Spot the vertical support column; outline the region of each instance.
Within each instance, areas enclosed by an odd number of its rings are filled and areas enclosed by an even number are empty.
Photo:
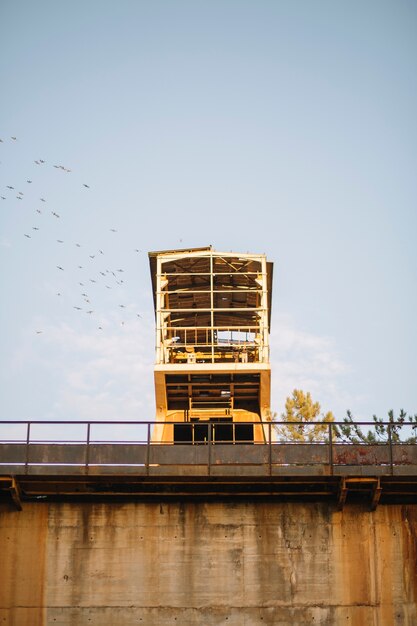
[[[208,443],[207,441],[208,447],[208,476],[212,475],[211,474],[211,457],[212,437],[212,425],[209,421],[208,426]]]
[[[90,433],[91,425],[89,421],[87,424],[87,431],[86,448],[85,469],[85,473],[88,474],[89,465],[90,453]]]
[[[272,425],[270,421],[268,424],[268,428],[269,448],[269,476],[272,476]]]
[[[393,468],[393,457],[392,438],[392,425],[390,422],[388,425],[388,435],[389,447],[390,467],[391,475],[395,474],[394,473]]]
[[[26,447],[25,460],[25,474],[29,473],[28,472],[29,458],[29,452],[30,432],[31,424],[29,421],[27,424]]]
[[[147,425],[147,429],[146,458],[146,475],[149,475],[150,454],[150,427],[151,425],[148,421]]]
[[[214,292],[213,269],[213,252],[211,249],[210,254],[210,322],[211,328],[210,332],[211,338],[211,362],[214,363]]]
[[[332,442],[333,437],[333,433],[332,424],[329,422],[328,428],[329,432],[328,434],[329,438],[329,457],[330,475],[333,475],[334,471],[333,450],[333,440]]]
[[[156,300],[155,298],[156,306],[156,363],[158,364],[162,363],[162,325],[161,306],[161,302],[163,297],[161,293],[161,268],[162,264],[160,258],[157,258],[156,290]]]
[[[262,309],[261,322],[261,330],[262,352],[262,357],[260,360],[264,363],[269,363],[269,344],[268,321],[268,307],[267,284],[267,271],[266,260],[265,256],[261,259],[262,281],[262,292],[261,305]]]

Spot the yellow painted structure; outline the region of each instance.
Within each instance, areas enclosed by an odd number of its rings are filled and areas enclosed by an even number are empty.
[[[267,261],[265,254],[222,253],[206,247],[181,250],[172,250],[149,253],[156,319],[156,353],[155,376],[156,422],[153,432],[153,442],[198,444],[209,441],[226,443],[253,442],[265,442],[266,436],[263,426],[255,424],[270,418],[270,381],[269,334],[271,309],[273,264]]]

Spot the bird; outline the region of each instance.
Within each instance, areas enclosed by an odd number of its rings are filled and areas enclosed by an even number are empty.
[[[122,272],[125,270],[121,269],[117,269],[118,272]]]
[[[18,195],[15,197],[20,200],[22,200],[22,197]]]
[[[98,282],[96,280],[92,279],[90,279],[90,282],[94,283]]]
[[[141,315],[137,313],[137,315],[136,313],[137,317],[142,318],[142,316]]]
[[[60,293],[55,294],[58,296],[59,296],[63,295]]]
[[[6,197],[2,196],[1,197],[2,200],[6,200]]]
[[[47,201],[43,198],[41,198],[39,199],[43,202],[45,202]]]
[[[99,250],[99,253],[103,255],[104,255],[104,252],[101,250]]]
[[[59,270],[64,271],[64,268],[60,266],[56,266]]]
[[[88,294],[84,293],[80,294],[84,297],[88,297]]]
[[[86,188],[90,188],[90,186],[84,183],[83,182],[83,186]]]
[[[107,285],[106,286],[107,289],[111,289],[111,287]]]
[[[31,184],[32,182],[32,180],[27,180],[27,183]]]
[[[105,273],[100,271],[100,274],[103,276],[107,275]]]
[[[40,214],[43,212],[39,209],[36,209],[36,212]]]
[[[40,162],[36,160],[33,162],[38,165],[40,165]]]
[[[51,214],[57,218],[60,218],[60,215],[53,211],[51,211]]]
[[[7,185],[7,188],[11,190],[14,190],[14,187],[9,185]]]
[[[14,141],[17,141],[17,137],[13,136],[10,138]]]
[[[92,310],[90,310],[86,312],[88,313],[86,314],[91,314],[95,311]]]
[[[45,162],[45,160],[39,159],[40,163],[44,164]]]
[[[39,228],[40,227],[32,227],[33,230],[37,230],[38,232]]]
[[[76,243],[74,244],[78,247],[80,247],[82,246],[78,243]]]
[[[135,252],[140,253],[141,251],[139,249],[135,249]]]
[[[72,307],[77,310],[82,310],[82,308],[77,306]]]
[[[94,259],[95,257],[95,255],[89,255],[91,259]]]
[[[99,330],[103,330],[103,329],[100,325],[98,328]]]
[[[37,331],[36,330],[36,334],[41,334],[44,332],[41,330]]]
[[[31,238],[31,236],[27,234],[24,234],[25,237],[30,238]]]
[[[112,228],[111,227],[110,231],[115,233],[118,231],[116,229]]]
[[[24,194],[24,193],[19,191],[18,194],[18,195],[23,196]]]
[[[79,269],[83,269],[83,266],[78,266]]]
[[[126,306],[122,304],[119,304],[119,307],[122,308],[126,308]]]

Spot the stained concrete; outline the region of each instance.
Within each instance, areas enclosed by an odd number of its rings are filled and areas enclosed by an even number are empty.
[[[417,506],[381,506],[373,513],[358,505],[348,505],[341,513],[329,504],[244,502],[176,503],[45,503],[24,503],[23,512],[14,511],[6,504],[0,510],[0,623],[13,626],[64,625],[68,626],[195,625],[214,626],[297,625],[411,626],[417,624]]]

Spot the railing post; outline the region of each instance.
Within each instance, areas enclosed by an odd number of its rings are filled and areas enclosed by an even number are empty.
[[[209,421],[208,426],[208,476],[212,475],[211,474],[211,455],[212,435],[212,425]]]
[[[269,476],[272,476],[272,425],[270,421],[268,424],[269,449]]]
[[[147,425],[147,429],[146,456],[146,475],[149,475],[149,468],[150,462],[149,464],[150,458],[150,427],[151,425],[149,421]]]
[[[391,475],[395,474],[394,473],[393,470],[393,457],[392,438],[392,432],[391,428],[392,424],[390,422],[388,425],[388,433],[389,449],[390,461],[390,465]]]
[[[333,446],[333,431],[331,422],[330,421],[328,426],[329,434],[329,459],[330,471],[330,475],[333,475],[334,471],[334,467]]]
[[[88,474],[89,463],[90,457],[90,430],[91,424],[89,421],[87,424],[87,433],[86,446],[85,467],[85,473]]]
[[[25,462],[25,474],[29,473],[28,472],[29,456],[30,430],[31,424],[29,421],[27,424],[26,447]]]

